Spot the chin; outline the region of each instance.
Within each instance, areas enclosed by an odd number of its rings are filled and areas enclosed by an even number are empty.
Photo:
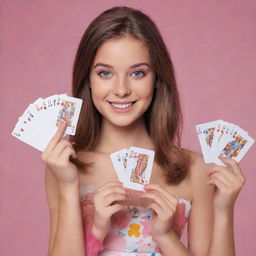
[[[107,121],[110,125],[111,124],[116,127],[122,127],[124,128],[131,127],[139,123],[143,120],[143,117],[136,119],[123,120],[120,118],[117,119],[117,118],[113,120],[108,119]]]

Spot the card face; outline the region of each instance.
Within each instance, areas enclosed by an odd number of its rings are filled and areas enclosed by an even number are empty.
[[[82,104],[82,100],[72,97],[70,97],[65,94],[58,95],[53,95],[44,99],[40,98],[33,103],[28,106],[16,124],[14,129],[11,134],[18,139],[24,142],[41,151],[44,151],[50,140],[54,135],[58,129],[58,125],[56,121],[58,118],[67,120],[69,126],[67,127],[65,133],[62,135],[69,134],[74,135],[75,133],[78,120]]]
[[[148,184],[149,183],[152,171],[154,159],[154,151],[146,149],[135,147],[130,147],[129,150],[127,165],[126,177],[126,181],[125,185],[127,188],[144,191],[143,190],[144,185]]]
[[[235,159],[238,163],[242,159],[254,142],[254,140],[249,136],[247,132],[242,129],[238,126],[232,123],[226,122],[222,120],[218,120],[204,124],[196,125],[197,132],[204,157],[206,164],[211,162],[222,166],[226,166],[218,157],[227,157]]]
[[[119,180],[124,184],[124,187],[131,189],[143,191],[144,189],[144,185],[149,183],[152,171],[154,159],[154,151],[146,149],[135,147],[131,147],[128,149],[123,149],[116,152],[110,154],[110,157]]]
[[[63,96],[61,103],[61,107],[58,114],[56,122],[56,125],[57,127],[63,118],[67,123],[66,134],[74,135],[75,133],[76,128],[82,104],[82,100],[80,99],[67,96],[65,96],[64,98]]]
[[[214,133],[215,135],[218,126],[220,126],[220,123],[223,121],[221,120],[218,120],[198,125],[197,124],[196,128],[200,144],[204,159],[206,163],[209,163],[211,159],[210,154],[211,156],[211,149],[214,138]]]
[[[119,180],[124,183],[126,182],[126,171],[127,163],[128,153],[128,149],[122,149],[122,150],[115,152],[110,155],[113,165]]]
[[[229,133],[216,148],[213,153],[213,161],[219,163],[219,160],[215,160],[221,157],[227,157],[235,159],[238,163],[242,159],[254,142],[254,140],[244,131],[239,129],[238,131],[237,128],[234,132],[234,130]]]

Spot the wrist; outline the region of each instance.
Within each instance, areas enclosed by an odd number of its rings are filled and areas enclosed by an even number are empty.
[[[215,210],[214,213],[214,222],[224,226],[230,223],[233,223],[234,215],[234,211],[232,210],[225,210],[227,211],[219,210]]]
[[[104,240],[108,232],[109,231],[103,231],[103,229],[99,229],[98,227],[93,224],[91,228],[91,232],[94,236],[95,237],[96,237],[102,244]]]
[[[79,195],[79,182],[75,182],[71,183],[59,183],[58,186],[60,197],[67,198],[73,197],[75,194],[75,196]]]
[[[157,243],[172,239],[173,236],[175,235],[173,231],[171,230],[166,233],[161,235],[152,235],[153,240],[157,242]]]
[[[233,217],[234,213],[234,207],[231,207],[227,208],[221,208],[223,209],[218,208],[214,208],[214,216],[218,216],[222,218],[228,218]]]

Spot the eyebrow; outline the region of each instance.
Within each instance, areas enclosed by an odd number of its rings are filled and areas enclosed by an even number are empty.
[[[108,64],[102,63],[98,63],[93,67],[96,68],[98,66],[102,66],[113,69],[113,66],[112,66]],[[130,68],[134,68],[144,65],[148,66],[150,69],[150,65],[147,63],[139,63],[137,64],[133,64],[135,65],[130,66]]]

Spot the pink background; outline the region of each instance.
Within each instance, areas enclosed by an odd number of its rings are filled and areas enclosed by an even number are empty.
[[[200,0],[168,1],[161,0],[133,1],[49,1],[27,0],[16,1],[2,0],[0,8],[0,39],[1,53],[0,64],[1,76],[0,99],[2,118],[1,144],[0,213],[1,221],[0,256],[44,256],[47,252],[49,220],[44,187],[44,167],[40,158],[40,152],[12,137],[11,132],[16,122],[27,106],[39,97],[43,98],[54,94],[66,92],[70,94],[72,64],[79,40],[90,21],[104,10],[113,6],[123,4],[143,10],[152,17],[159,27],[172,56],[180,89],[185,119],[184,128],[183,145],[199,152],[200,148],[195,131],[195,124],[220,119],[238,124],[256,139],[255,123],[256,71],[256,4],[255,0],[233,1],[204,1]],[[256,176],[255,163],[255,144],[240,163],[247,180],[247,182],[239,197],[236,207],[235,224],[237,255],[242,256],[254,255],[256,250],[256,206],[254,197]]]

